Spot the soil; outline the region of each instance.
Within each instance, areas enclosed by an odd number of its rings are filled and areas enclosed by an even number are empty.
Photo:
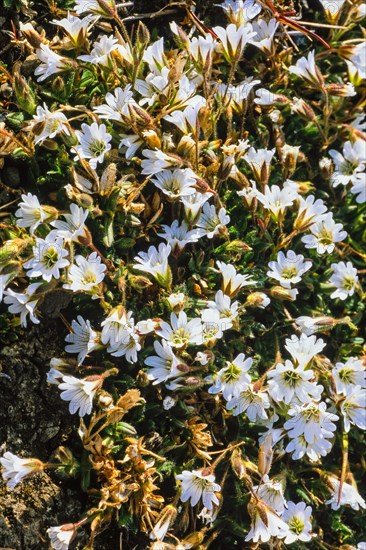
[[[35,457],[48,462],[59,445],[67,445],[68,440],[77,427],[78,419],[68,414],[66,404],[60,400],[57,389],[45,383],[51,357],[59,355],[63,347],[64,327],[56,321],[40,327],[33,327],[19,334],[19,339],[10,345],[5,345],[0,352],[0,370],[9,377],[0,377],[0,430],[1,454],[6,451],[25,457]],[[13,490],[8,489],[2,481],[0,485],[0,546],[9,550],[41,550],[49,548],[46,532],[48,527],[78,520],[84,508],[86,498],[79,489],[77,481],[60,480],[53,474],[42,473],[36,475],[21,483]],[[84,542],[81,538],[74,548],[81,548]]]

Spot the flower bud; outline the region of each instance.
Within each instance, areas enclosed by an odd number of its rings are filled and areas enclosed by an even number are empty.
[[[316,116],[315,113],[311,107],[302,99],[297,98],[293,98],[291,105],[292,110],[296,113],[303,117],[305,120],[309,120],[312,121],[316,120]]]
[[[259,473],[263,476],[269,473],[272,463],[273,458],[272,441],[272,434],[268,434],[265,438],[259,449],[258,462],[258,469]]]
[[[177,511],[175,507],[171,505],[169,505],[164,508],[159,515],[155,524],[149,536],[150,540],[161,540],[165,537],[167,532],[175,520],[177,515]]]
[[[231,455],[230,460],[232,468],[235,474],[239,479],[243,478],[246,472],[245,473],[245,468],[241,453],[239,449],[234,449]]]
[[[289,178],[295,172],[300,148],[299,146],[291,146],[286,144],[281,148],[282,161],[286,174],[286,178]]]
[[[286,289],[280,286],[275,286],[271,288],[269,292],[272,297],[281,301],[289,300],[290,301],[294,301],[296,300],[296,296],[299,292],[295,289]]]
[[[116,182],[117,172],[117,167],[115,163],[110,163],[104,171],[100,179],[100,195],[105,195],[109,196]],[[119,189],[118,187],[117,200],[119,195]]]
[[[141,21],[139,21],[136,35],[138,48],[139,47],[145,47],[149,44],[150,40],[150,33],[146,25]]]
[[[161,149],[161,141],[155,130],[147,130],[142,133],[146,143],[150,149]]]
[[[172,311],[176,313],[180,311],[184,308],[185,298],[185,294],[183,293],[174,293],[167,297],[167,301]]]
[[[270,300],[267,295],[261,292],[254,292],[248,295],[245,303],[245,307],[259,308],[264,309],[270,302]]]
[[[36,111],[37,103],[35,94],[32,89],[30,85],[20,73],[16,72],[14,76],[13,83],[13,89],[17,99],[17,102],[20,108],[28,113],[28,114],[33,115]]]
[[[324,157],[319,161],[319,165],[322,176],[325,180],[330,180],[331,176],[333,175],[334,169],[333,164],[330,158]]]
[[[20,21],[20,30],[22,34],[27,40],[32,47],[36,49],[40,48],[41,44],[45,43],[45,41],[43,37],[35,30],[31,23],[22,24]]]
[[[19,253],[30,243],[31,239],[24,239],[16,238],[11,240],[6,241],[0,248],[0,264],[4,264],[11,260],[16,258]]]
[[[60,76],[58,76],[53,80],[52,85],[52,87],[55,92],[59,94],[60,94],[64,91],[65,87],[65,83],[64,79]]]
[[[332,83],[328,85],[326,89],[329,94],[333,96],[340,97],[351,97],[355,95],[356,95],[356,93],[352,84],[348,83],[346,84],[342,83],[338,84],[334,83]]]

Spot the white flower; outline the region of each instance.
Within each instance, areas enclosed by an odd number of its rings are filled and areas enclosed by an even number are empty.
[[[247,274],[243,275],[237,273],[236,269],[233,265],[225,263],[217,260],[216,264],[223,277],[222,288],[223,293],[231,297],[236,293],[243,287],[248,285],[255,284],[255,280],[250,280],[252,276]]]
[[[298,212],[297,217],[294,223],[294,228],[304,229],[313,223],[321,221],[324,217],[324,215],[327,211],[327,207],[321,199],[317,199],[312,195],[307,196],[305,200],[301,195],[298,198],[299,204],[299,208]]]
[[[315,248],[319,254],[329,253],[333,252],[336,243],[344,240],[347,236],[347,232],[343,230],[343,225],[334,221],[332,213],[328,213],[323,219],[315,222],[310,228],[311,235],[306,235],[301,239],[306,248]]]
[[[199,95],[195,95],[191,100],[188,106],[183,111],[177,110],[170,114],[163,117],[164,119],[178,127],[184,135],[192,134],[195,137],[199,129],[198,115],[201,108],[206,105],[206,100]]]
[[[212,29],[219,38],[221,42],[218,47],[223,53],[226,59],[230,64],[235,59],[239,60],[245,47],[251,40],[255,34],[250,24],[242,25],[238,27],[234,24],[230,24],[225,28],[218,26]]]
[[[68,256],[68,252],[63,246],[64,242],[61,236],[54,239],[48,235],[46,239],[36,238],[33,248],[33,256],[31,259],[24,263],[24,268],[27,269],[27,273],[28,277],[42,277],[45,281],[50,282],[52,278],[59,279],[60,277],[60,270],[68,266],[70,262],[65,258]]]
[[[320,0],[320,4],[321,3],[323,7],[327,18],[331,21],[335,21],[337,18],[341,10],[343,5],[345,2],[345,0]]]
[[[208,301],[207,305],[209,309],[218,311],[220,315],[220,318],[223,322],[226,321],[231,323],[238,315],[238,311],[239,303],[236,301],[231,304],[231,300],[229,296],[225,295],[220,289],[215,295],[215,301]]]
[[[160,243],[158,250],[155,246],[150,246],[147,253],[141,251],[134,259],[137,263],[132,266],[134,269],[148,273],[152,275],[162,287],[166,288],[170,286],[171,278],[171,271],[168,262],[168,258],[171,252],[171,248],[169,244]]]
[[[266,474],[259,486],[254,486],[253,490],[258,496],[261,499],[273,510],[277,513],[281,515],[287,505],[286,501],[284,497],[284,487],[282,481],[274,479],[272,481]]]
[[[164,410],[170,410],[176,404],[176,400],[170,396],[168,396],[164,398],[163,402],[163,406]]]
[[[332,370],[333,377],[336,385],[337,393],[341,393],[346,394],[349,389],[356,385],[366,388],[366,373],[362,361],[354,357],[350,357],[346,362],[347,363],[338,362]]]
[[[81,18],[71,15],[68,11],[67,17],[60,20],[54,20],[50,22],[53,24],[62,27],[67,33],[71,39],[75,46],[82,45],[86,38],[87,34],[88,28],[95,19],[95,17],[88,15],[80,19]]]
[[[78,56],[78,59],[94,64],[104,66],[110,66],[111,62],[111,53],[119,48],[118,40],[114,37],[103,34],[99,40],[99,41],[94,42],[94,46],[89,55],[82,55]]]
[[[344,300],[348,297],[353,295],[358,281],[357,270],[358,269],[354,268],[351,262],[340,262],[331,264],[331,267],[333,271],[333,275],[331,276],[329,281],[332,285],[336,287],[336,290],[331,294],[331,298],[341,298],[339,299]]]
[[[299,77],[304,79],[308,81],[317,87],[323,88],[324,83],[323,78],[315,62],[315,50],[309,52],[308,57],[303,57],[298,60],[296,64],[289,67],[289,71]]]
[[[323,402],[318,403],[310,402],[299,406],[295,406],[287,412],[291,418],[285,422],[284,429],[288,431],[288,436],[292,439],[303,435],[306,442],[310,444],[316,443],[318,439],[325,439],[333,437],[333,433],[336,429],[334,422],[340,418],[337,415],[330,413],[326,410],[326,404]]]
[[[307,542],[311,540],[311,536],[310,532],[312,528],[310,520],[312,512],[312,508],[303,502],[295,503],[291,501],[287,501],[287,507],[284,511],[282,518],[286,523],[288,527],[286,537],[283,542],[286,544],[291,544],[297,541]]]
[[[31,127],[33,131],[37,129],[35,140],[34,139],[35,144],[40,144],[47,138],[53,139],[57,134],[63,132],[68,135],[70,135],[68,124],[68,120],[62,112],[58,111],[51,112],[44,102],[43,107],[38,106],[36,112],[31,123]],[[38,128],[40,128],[40,133],[38,133]]]
[[[197,345],[203,343],[203,330],[202,323],[200,318],[195,318],[188,321],[186,313],[181,311],[178,316],[175,313],[171,313],[171,326],[166,322],[162,321],[158,329],[156,329],[156,333],[164,339],[165,339],[170,346],[180,349],[189,344]]]
[[[250,422],[255,422],[259,419],[265,420],[269,418],[265,410],[270,408],[270,402],[267,393],[261,390],[255,391],[253,385],[249,385],[248,388],[240,393],[239,397],[234,397],[227,402],[226,407],[229,410],[233,410],[233,415],[236,416],[245,412],[247,415]]]
[[[69,402],[69,412],[72,414],[78,412],[80,417],[84,416],[91,413],[93,404],[93,399],[98,389],[101,387],[103,379],[99,376],[95,375],[84,379],[79,379],[73,376],[63,375],[62,380],[58,387],[61,391],[61,399]]]
[[[92,291],[104,280],[106,267],[103,263],[102,265],[100,258],[95,251],[86,258],[80,255],[75,256],[75,261],[77,265],[73,264],[69,269],[68,273],[70,282],[62,286],[75,292],[81,291],[88,292]]]
[[[272,212],[276,216],[282,216],[287,208],[292,205],[294,201],[298,198],[298,193],[290,186],[284,184],[283,190],[278,185],[273,185],[270,187],[266,185],[264,189],[264,194],[258,191],[256,192],[256,196],[259,201],[264,207]]]
[[[306,367],[315,355],[319,354],[323,350],[326,345],[322,339],[317,339],[315,335],[309,336],[305,334],[301,334],[300,337],[293,335],[285,340],[286,344],[285,347],[292,357],[295,363],[304,367]]]
[[[77,153],[74,160],[83,159],[89,159],[89,163],[92,168],[95,169],[98,163],[103,162],[106,152],[111,149],[111,144],[109,143],[112,139],[112,137],[106,130],[106,126],[103,124],[99,125],[95,122],[90,125],[90,126],[84,123],[81,126],[82,131],[75,130],[75,132],[80,143],[74,147]]]
[[[220,6],[226,13],[229,20],[233,23],[240,25],[251,20],[257,16],[261,12],[262,8],[260,4],[255,0],[225,0]]]
[[[304,365],[299,365],[295,367],[290,360],[286,360],[284,365],[279,362],[274,369],[267,374],[268,382],[268,392],[275,401],[283,401],[287,404],[294,402],[307,403],[314,399],[319,400],[324,387],[309,381],[315,376],[313,370],[304,370]]]
[[[362,430],[366,430],[366,389],[363,389],[358,385],[347,388],[345,392],[345,399],[341,401],[341,409],[344,419],[345,432],[349,432],[352,423]]]
[[[119,145],[125,156],[128,161],[133,158],[136,152],[144,143],[143,139],[139,135],[133,134],[134,135],[121,134],[122,139]]]
[[[2,301],[3,297],[6,287],[13,277],[14,276],[10,273],[11,274],[0,274],[0,304]]]
[[[200,239],[200,234],[199,230],[195,229],[188,230],[188,226],[184,220],[180,226],[179,221],[175,219],[170,226],[163,224],[160,226],[164,229],[164,233],[157,233],[160,237],[164,238],[171,247],[173,254],[179,254],[184,248],[187,244],[196,242]]]
[[[225,208],[221,207],[217,213],[215,206],[205,203],[203,206],[203,210],[197,223],[197,226],[200,230],[201,235],[205,235],[211,239],[216,235],[223,231],[225,227],[230,221],[230,217],[226,213]]]
[[[309,457],[310,461],[315,462],[319,461],[320,457],[324,457],[329,453],[332,448],[332,443],[328,439],[322,438],[316,438],[312,443],[308,443],[305,438],[303,434],[299,436],[292,439],[291,440],[286,447],[285,451],[292,454],[292,460],[298,460],[302,458],[306,455]]]
[[[267,276],[277,280],[282,287],[290,289],[292,284],[295,284],[301,281],[301,276],[311,268],[312,262],[310,261],[304,261],[304,255],[296,255],[294,251],[289,250],[286,255],[281,251],[278,253],[277,260],[269,262],[270,271],[267,272]]]
[[[32,283],[27,288],[24,294],[15,292],[10,288],[4,291],[5,297],[3,303],[10,304],[8,309],[10,313],[16,314],[20,314],[21,325],[25,328],[27,327],[27,316],[29,315],[31,321],[35,324],[39,324],[40,322],[36,316],[35,311],[39,298],[35,293],[42,283]]]
[[[258,21],[253,23],[252,26],[253,30],[256,34],[251,40],[251,44],[257,47],[263,52],[267,54],[271,54],[273,49],[273,43],[278,25],[279,24],[276,19],[271,19],[267,22],[263,19],[259,19]]]
[[[222,319],[218,310],[216,309],[206,309],[201,312],[202,328],[202,343],[207,345],[210,343],[215,343],[215,340],[223,337],[223,331],[232,328],[232,322],[228,319]]]
[[[88,12],[95,13],[93,14],[107,16],[111,13],[106,12],[101,4],[96,0],[76,0],[75,3],[74,9],[76,13],[81,14]],[[103,0],[104,2],[111,10],[115,9],[115,4],[114,0]]]
[[[193,37],[188,43],[187,47],[189,52],[193,59],[203,67],[204,67],[207,61],[208,56],[212,54],[216,47],[217,43],[214,39],[211,34],[206,34],[205,37],[201,36],[197,38],[198,37]]]
[[[38,75],[37,81],[40,82],[46,79],[50,76],[64,70],[67,66],[66,60],[61,56],[55,53],[48,45],[44,44],[40,44],[40,47],[35,51],[41,63],[35,70],[34,73],[37,77]]]
[[[155,175],[167,168],[175,167],[180,164],[180,160],[176,157],[167,154],[160,150],[156,148],[155,150],[143,149],[142,154],[147,158],[142,160],[141,165],[142,169],[141,174],[144,175]]]
[[[343,147],[342,154],[333,149],[329,151],[329,154],[332,158],[335,165],[335,171],[331,178],[331,182],[334,188],[340,184],[345,186],[350,182],[354,184],[357,183],[357,179],[360,173],[365,171],[366,165],[366,142],[361,139],[357,139],[353,144],[349,141],[346,142]]]
[[[332,495],[330,499],[325,502],[325,504],[330,504],[333,510],[338,510],[340,506],[349,505],[352,509],[357,511],[361,508],[366,508],[366,503],[362,496],[358,493],[357,488],[345,482],[343,483],[341,492],[340,499],[339,498],[340,480],[334,477],[332,477],[328,480],[331,487]]]
[[[366,173],[360,173],[359,175],[358,173],[356,180],[354,181],[352,186],[350,190],[352,194],[356,195],[356,202],[360,204],[362,204],[366,202]]]
[[[64,373],[60,371],[54,367],[51,367],[49,371],[47,373],[47,383],[49,384],[53,384],[58,386],[62,381],[62,378]]]
[[[94,107],[93,111],[98,114],[100,118],[110,120],[121,122],[123,121],[123,117],[130,118],[130,113],[129,106],[137,104],[136,103],[133,98],[133,93],[131,84],[129,84],[123,89],[119,87],[114,89],[113,93],[108,92],[105,97],[106,104],[104,104]]]
[[[203,504],[208,510],[212,510],[213,505],[218,505],[219,501],[215,493],[221,490],[220,484],[215,483],[215,475],[204,475],[202,471],[198,470],[190,471],[184,470],[182,473],[176,476],[177,479],[182,481],[182,492],[180,498],[183,503],[189,500],[192,507],[196,505],[202,497]]]
[[[157,341],[154,342],[154,348],[157,355],[155,356],[148,356],[144,361],[147,366],[151,367],[148,371],[148,376],[149,380],[153,380],[153,385],[156,385],[178,377],[182,376],[183,372],[177,368],[181,361],[174,353],[170,345],[164,340],[161,343]]]
[[[156,72],[149,73],[144,80],[137,79],[135,84],[135,88],[143,98],[138,102],[142,106],[146,104],[151,107],[153,105],[162,93],[163,95],[165,90],[169,89],[170,84],[169,79],[169,70],[167,67],[163,67],[160,72],[154,73]]]
[[[195,194],[197,189],[195,189],[196,183],[195,174],[191,169],[187,168],[188,169],[177,169],[173,171],[167,170],[163,170],[155,175],[157,176],[151,180],[169,199],[173,200]]]
[[[212,196],[212,194],[208,192],[204,193],[196,192],[190,195],[181,197],[181,201],[184,205],[185,215],[187,220],[191,225],[195,221],[199,213],[201,208],[207,200],[209,200]]]
[[[134,329],[134,320],[132,316],[133,314],[130,310],[127,314],[123,307],[117,307],[109,314],[107,318],[103,320],[101,324],[102,328],[101,336],[101,340],[104,345],[108,344],[112,347],[116,347],[119,343],[123,341],[126,336],[126,332],[129,333]]]
[[[263,183],[267,183],[270,173],[271,168],[271,164],[275,151],[275,149],[270,150],[266,149],[260,149],[256,150],[253,146],[248,151],[243,158],[249,165],[257,182]],[[274,189],[274,185],[271,189]]]
[[[6,451],[0,461],[3,470],[2,471],[2,476],[9,488],[14,489],[17,484],[24,478],[35,472],[43,471],[43,463],[37,459],[32,458],[24,459],[21,458],[8,451]]]
[[[87,234],[87,230],[85,225],[85,221],[88,216],[88,210],[85,210],[81,207],[76,206],[73,202],[70,206],[70,213],[64,214],[65,221],[57,220],[50,224],[57,229],[48,235],[55,234],[67,241],[78,241],[79,238],[84,238]]]
[[[15,215],[18,219],[17,222],[17,226],[25,228],[29,228],[32,235],[39,225],[47,220],[51,215],[49,211],[44,207],[40,204],[37,196],[30,193],[21,195],[22,200],[19,204],[18,210],[16,210]]]
[[[81,316],[77,316],[77,320],[73,320],[71,326],[73,332],[66,336],[65,341],[70,344],[65,347],[65,350],[69,353],[78,353],[78,361],[79,365],[82,364],[87,355],[99,347],[98,335],[91,327],[89,320],[84,320]]]
[[[122,339],[117,343],[113,346],[111,345],[107,350],[110,354],[116,357],[124,356],[129,363],[136,363],[138,359],[137,352],[141,350],[141,346],[139,342],[139,335],[136,330],[131,329],[127,329],[123,334]]]
[[[222,392],[224,399],[228,401],[234,397],[239,397],[241,392],[247,389],[251,382],[251,378],[248,372],[252,366],[253,361],[250,357],[245,359],[244,353],[240,353],[232,362],[226,361],[226,367],[223,368],[211,377],[207,378],[214,383],[208,390],[208,393],[216,395],[215,394]]]
[[[144,51],[143,60],[144,62],[148,63],[150,71],[154,73],[159,73],[162,68],[166,65],[166,62],[164,52],[164,39],[162,36],[160,39],[154,42]]]
[[[285,536],[287,529],[287,525],[276,513],[266,506],[263,500],[255,503],[251,506],[252,524],[249,532],[244,541],[254,540],[252,542],[257,543],[258,541],[267,542],[273,537],[283,538]]]
[[[69,524],[67,525],[63,525],[55,527],[50,527],[47,531],[48,537],[49,535],[51,545],[54,550],[67,550],[75,534],[75,529],[73,524]]]
[[[223,83],[218,86],[217,96],[222,102],[226,94],[225,105],[230,105],[236,112],[240,113],[247,108],[247,101],[251,91],[253,87],[260,83],[260,80],[253,80],[253,77],[249,77],[236,86],[232,85],[231,84],[227,90],[227,85]],[[226,146],[226,150],[231,147],[234,145]],[[245,150],[249,148],[246,146]]]
[[[281,103],[285,102],[286,100],[285,96],[282,96],[278,94],[276,94],[264,88],[260,88],[255,91],[256,98],[254,99],[254,103],[259,104],[257,105],[269,106],[274,104],[278,102]]]

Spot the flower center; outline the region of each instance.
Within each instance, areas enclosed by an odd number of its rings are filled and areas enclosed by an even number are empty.
[[[88,271],[86,272],[85,272],[84,276],[81,280],[82,283],[84,284],[95,283],[96,281],[96,275],[94,272]]]
[[[346,368],[344,369],[343,369],[338,373],[340,380],[346,383],[354,383],[354,373],[352,369]]]
[[[57,263],[58,259],[58,251],[56,247],[52,246],[49,246],[43,257],[43,260],[47,268],[51,268]]]
[[[106,147],[105,143],[99,140],[94,140],[90,143],[89,147],[89,150],[92,157],[97,157],[101,155],[106,149]]]
[[[314,406],[310,406],[309,408],[303,411],[302,410],[302,415],[305,421],[305,422],[316,421],[314,422],[319,422],[320,418],[320,411]]]
[[[333,243],[333,237],[332,232],[323,227],[318,236],[318,239],[321,244],[328,245]]]
[[[282,375],[283,380],[286,384],[290,386],[295,387],[301,379],[301,376],[296,371],[292,371],[291,370],[284,372]]]
[[[304,524],[299,518],[295,516],[288,521],[288,525],[291,531],[297,535],[301,534],[303,532],[304,528]]]
[[[239,379],[242,372],[235,364],[231,363],[230,364],[222,377],[222,381],[227,384],[237,380]]]
[[[174,346],[182,346],[186,344],[189,340],[189,334],[184,327],[177,329],[171,336],[170,340]]]
[[[345,277],[342,283],[342,288],[348,291],[350,291],[354,288],[355,284],[355,279],[352,277]]]
[[[285,279],[291,279],[297,276],[298,272],[297,268],[295,266],[291,266],[283,269],[282,274],[282,278]]]

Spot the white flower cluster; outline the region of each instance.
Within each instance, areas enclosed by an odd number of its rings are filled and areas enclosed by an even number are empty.
[[[83,293],[103,309],[99,327],[81,311],[71,323],[64,351],[76,355],[79,368],[95,353],[109,353],[115,362],[131,368],[146,366],[146,378],[161,390],[163,410],[174,412],[181,391],[196,387],[212,400],[225,418],[259,428],[258,446],[271,433],[273,452],[318,466],[334,447],[337,429],[345,433],[366,428],[366,382],[364,361],[343,351],[333,363],[322,353],[328,344],[317,334],[351,322],[347,317],[335,319],[329,312],[364,297],[359,266],[364,254],[345,242],[350,231],[338,209],[342,201],[356,209],[366,201],[366,125],[362,117],[352,115],[339,134],[341,141],[329,150],[337,135],[327,138],[329,119],[323,127],[308,100],[293,95],[290,84],[285,95],[263,88],[265,80],[236,71],[250,47],[279,70],[274,60],[282,38],[278,19],[268,17],[256,0],[227,0],[221,5],[229,21],[226,27],[216,25],[210,33],[190,37],[174,22],[170,28],[180,50],[176,68],[163,37],[139,49],[120,36],[100,34],[88,41],[99,19],[116,13],[114,1],[77,0],[75,13],[52,23],[63,29],[77,54],[75,59],[56,52],[43,41],[35,51],[40,63],[35,71],[39,83],[72,70],[87,70],[105,82],[117,71],[121,77],[109,91],[94,98],[89,109],[73,107],[81,116],[67,117],[69,110],[38,105],[27,130],[36,147],[42,148],[51,140],[64,144],[75,166],[72,182],[64,187],[71,202],[66,213],[43,203],[32,193],[23,194],[15,214],[25,246],[19,246],[16,273],[0,266],[0,297],[23,326],[41,323],[41,302],[50,288],[60,288],[72,295]],[[284,481],[264,474],[252,490],[250,511],[251,527],[245,540],[265,543],[275,536],[287,544],[312,540],[311,507],[304,502],[286,501]],[[357,82],[366,76],[365,40],[339,48],[339,56],[347,63],[348,77],[337,85],[322,74],[315,50],[283,65],[287,80],[324,98],[327,110],[331,98],[351,98],[359,93]],[[319,173],[324,175],[326,191],[318,192],[317,183],[293,179],[298,164],[311,162],[304,146],[285,143],[284,110],[314,126],[323,142]],[[102,374],[78,378],[63,371],[62,360],[53,359],[47,382],[56,385],[71,414],[90,415],[104,379]],[[179,468],[180,500],[193,506],[203,503],[202,518],[212,523],[220,509],[222,489],[210,467],[192,470]],[[106,258],[94,244],[95,223],[104,229],[117,211],[125,223],[133,200],[141,194],[141,203],[134,203],[135,228],[144,225],[138,249],[122,258],[105,239]],[[366,506],[356,487],[340,478],[327,476],[332,510],[347,505],[357,510]],[[11,488],[40,465],[6,452],[2,459],[3,477]],[[275,335],[274,363],[263,365],[249,343],[272,330]],[[247,115],[254,129],[258,112],[267,114],[275,140],[254,138],[244,128]],[[74,527],[60,526],[48,529],[53,548],[65,550],[76,533]],[[224,112],[229,133],[234,115],[244,124],[220,140],[213,128]],[[124,289],[130,283],[136,296],[143,286],[150,315],[140,311],[135,300],[125,299]],[[238,239],[255,233],[262,260],[241,259],[252,247]],[[229,67],[229,81],[213,83],[212,60]],[[105,174],[111,166],[121,173],[113,203]],[[332,14],[322,0],[327,19],[334,23],[345,6],[341,0]],[[232,333],[241,335],[241,348],[226,354]],[[306,303],[295,319],[282,303],[286,301],[295,306]],[[137,216],[145,208],[154,213],[151,220]],[[341,191],[341,195],[332,209],[332,196]],[[264,311],[262,328],[255,315]],[[320,298],[314,291],[315,285],[324,291]],[[150,189],[146,199],[141,191]]]

